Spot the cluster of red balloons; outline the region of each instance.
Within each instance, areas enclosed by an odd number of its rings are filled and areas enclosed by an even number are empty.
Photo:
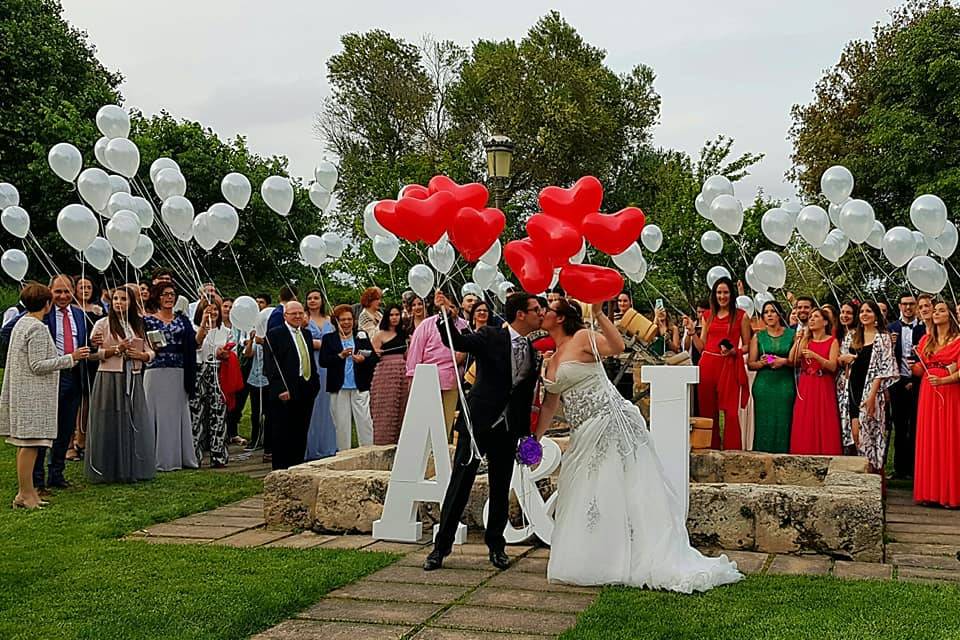
[[[446,232],[454,247],[470,262],[475,262],[488,250],[503,230],[506,219],[500,210],[486,207],[489,195],[486,187],[480,183],[459,184],[444,175],[437,175],[430,180],[427,186],[413,185],[405,187],[399,200],[382,200],[374,207],[374,216],[383,227],[398,237],[413,242],[421,241],[434,246]]]
[[[552,186],[544,188],[539,195],[540,212],[531,217],[526,223],[527,237],[509,242],[504,249],[504,258],[524,289],[533,292],[543,291],[549,287],[553,279],[554,269],[559,268],[559,284],[570,296],[587,303],[601,302],[615,298],[623,288],[623,278],[617,270],[594,265],[572,264],[569,260],[580,251],[585,240],[599,250],[610,255],[617,255],[627,250],[638,238],[645,222],[645,215],[639,208],[628,207],[614,214],[599,213],[603,197],[603,186],[594,176],[585,176],[568,189]]]

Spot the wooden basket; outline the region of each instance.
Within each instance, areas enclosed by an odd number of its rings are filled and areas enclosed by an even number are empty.
[[[713,420],[709,418],[694,417],[690,419],[691,430],[690,437],[691,450],[701,450],[711,448],[712,442]]]
[[[626,311],[617,325],[619,329],[628,335],[636,338],[645,343],[651,343],[656,337],[657,333],[657,329],[656,325],[644,316],[631,308]]]

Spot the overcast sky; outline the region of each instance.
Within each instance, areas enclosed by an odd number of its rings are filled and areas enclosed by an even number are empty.
[[[226,137],[243,133],[256,153],[288,155],[293,175],[310,176],[315,162],[324,156],[323,142],[314,137],[311,125],[329,90],[325,75],[325,61],[340,49],[339,37],[342,33],[380,28],[417,44],[425,33],[466,45],[478,39],[520,39],[541,15],[557,8],[587,41],[608,51],[607,65],[622,72],[641,62],[651,66],[657,74],[656,89],[662,97],[661,121],[655,130],[655,144],[697,154],[704,141],[722,133],[736,139],[735,151],[765,152],[766,158],[737,188],[737,195],[746,203],[760,186],[770,195],[783,198],[793,196],[793,187],[782,177],[790,165],[787,135],[790,105],[808,102],[821,71],[835,64],[846,41],[869,36],[874,23],[887,20],[889,10],[900,3],[880,0],[728,1],[543,2],[491,0],[485,2],[285,0],[168,0],[148,3],[137,0],[63,0],[67,20],[88,32],[105,66],[122,71],[125,104],[151,114],[165,108],[175,116],[198,120]]]

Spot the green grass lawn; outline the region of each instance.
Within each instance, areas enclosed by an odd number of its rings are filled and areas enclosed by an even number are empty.
[[[276,623],[315,603],[324,593],[391,563],[393,555],[333,550],[240,549],[190,545],[158,545],[117,539],[125,533],[254,495],[262,489],[261,481],[237,475],[194,471],[163,474],[153,481],[136,485],[87,486],[79,463],[68,463],[68,479],[76,486],[54,494],[50,508],[35,512],[14,511],[9,506],[16,491],[14,448],[0,443],[0,595],[0,638],[115,639],[186,638],[220,639],[245,638]]]
[[[764,639],[805,640],[842,639],[847,640],[954,639],[960,637],[960,588],[885,581],[850,581],[827,577],[753,576],[739,583],[692,596],[625,588],[606,588],[593,605],[580,615],[577,626],[562,635],[561,640],[587,639],[608,640],[641,638],[645,640],[731,640]]]

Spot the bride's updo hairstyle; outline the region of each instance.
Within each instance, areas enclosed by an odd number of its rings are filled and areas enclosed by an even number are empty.
[[[556,302],[556,306],[552,308],[555,313],[563,318],[561,325],[561,329],[565,335],[571,336],[581,329],[585,326],[579,305],[571,304],[566,298],[562,298]]]

